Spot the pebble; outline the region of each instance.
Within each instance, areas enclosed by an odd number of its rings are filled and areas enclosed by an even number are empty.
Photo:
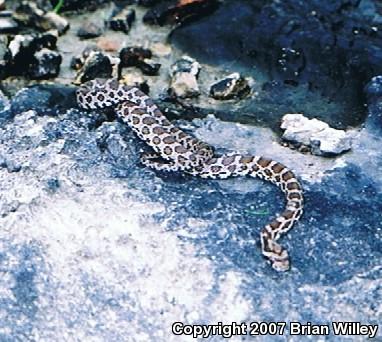
[[[130,31],[132,24],[135,20],[136,15],[134,10],[129,8],[126,8],[114,16],[109,20],[109,25],[112,30],[117,31],[121,31],[125,33],[127,33]]]
[[[141,70],[143,74],[152,76],[158,74],[161,64],[155,62],[151,60],[152,54],[151,50],[145,48],[139,47],[126,47],[121,50],[119,55],[121,62],[121,67],[131,67],[135,66]]]
[[[86,39],[98,37],[103,34],[103,27],[97,23],[88,21],[90,22],[85,22],[79,29],[77,32],[77,36],[81,38]]]
[[[69,28],[69,22],[63,17],[54,12],[46,12],[38,7],[34,2],[27,2],[23,1],[17,8],[12,17],[18,22],[26,26],[34,27],[46,31],[54,29],[58,31],[59,35],[61,35],[66,32]]]
[[[58,52],[48,49],[44,48],[34,53],[34,62],[31,64],[29,74],[32,79],[46,79],[56,77],[59,73],[62,60],[61,56]]]
[[[210,89],[210,96],[216,99],[221,100],[227,100],[235,98],[243,98],[249,94],[251,89],[249,85],[248,80],[243,77],[238,73],[232,73],[225,78],[213,84]]]
[[[34,79],[43,79],[57,76],[62,59],[61,54],[52,50],[55,49],[57,41],[57,33],[51,32],[46,32],[41,34],[34,34],[16,35],[11,41],[8,46],[9,55],[7,55],[9,59],[7,65],[7,76],[14,75],[18,75],[22,74],[30,77]]]
[[[281,129],[285,130],[282,136],[283,139],[291,142],[304,145],[310,147],[312,154],[322,156],[332,156],[340,154],[351,149],[352,143],[352,135],[345,131],[332,128],[326,123],[317,119],[309,119],[302,114],[285,114],[282,119]]]
[[[19,27],[16,21],[11,18],[7,17],[0,17],[0,33],[13,33],[18,31]]]
[[[108,56],[103,53],[99,51],[92,51],[86,59],[82,67],[77,74],[76,78],[74,82],[76,84],[80,84],[93,79],[98,78],[111,78],[113,73],[113,68],[111,60]]]
[[[200,92],[197,80],[198,75],[201,67],[199,63],[195,60],[188,56],[184,56],[174,63],[171,67],[171,75],[170,92],[174,93],[175,96],[182,98],[189,98],[199,96]]]

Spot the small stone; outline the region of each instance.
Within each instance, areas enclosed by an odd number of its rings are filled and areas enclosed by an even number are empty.
[[[157,75],[160,68],[162,65],[151,60],[152,54],[151,50],[140,47],[126,47],[121,50],[120,53],[121,67],[130,67],[134,66],[140,69],[143,74],[152,76],[153,75]]]
[[[153,62],[152,60],[146,59],[145,60],[138,63],[137,66],[142,72],[142,73],[146,75],[153,76],[157,75],[161,66],[161,64]]]
[[[121,50],[119,56],[121,60],[121,66],[123,67],[127,67],[136,66],[142,61],[145,59],[149,59],[153,56],[151,50],[140,47],[126,47]]]
[[[44,48],[33,55],[35,59],[32,63],[30,67],[29,74],[32,79],[46,79],[56,77],[59,73],[62,60],[61,55],[57,52]]]
[[[98,78],[112,78],[113,68],[110,58],[106,55],[101,52],[93,51],[86,59],[83,66],[79,72],[76,77],[75,83],[80,84],[93,79]]]
[[[0,33],[13,33],[18,31],[19,27],[16,21],[11,18],[4,17],[0,17]]]
[[[201,67],[199,63],[195,60],[188,56],[184,56],[176,62],[171,66],[171,77],[170,92],[174,93],[176,97],[186,98],[197,97],[200,93],[199,87],[197,82],[197,78]]]
[[[52,12],[46,12],[38,7],[35,3],[27,1],[23,1],[17,8],[13,16],[16,21],[26,26],[35,27],[42,30],[47,31],[52,29],[57,30],[60,35],[67,31],[69,27],[69,22],[64,18],[56,13]]]
[[[248,95],[251,89],[247,80],[238,73],[234,73],[219,81],[211,86],[210,91],[210,96],[216,99],[223,100],[227,100],[235,98],[242,98]]]
[[[69,28],[70,26],[68,20],[67,20],[63,17],[51,11],[46,13],[43,17],[41,22],[41,26],[44,30],[48,30],[55,29],[58,31],[59,35],[61,35],[66,32]]]
[[[112,17],[109,21],[109,25],[112,30],[117,31],[121,31],[127,33],[128,33],[131,28],[133,22],[134,22],[136,15],[135,16],[135,11],[133,9],[125,8],[119,13]]]
[[[35,73],[31,70],[31,66],[40,65],[36,58],[35,54],[42,49],[49,49],[49,51],[56,47],[57,37],[57,33],[49,32],[44,33],[36,35],[37,34],[16,35],[11,41],[8,46],[9,56],[9,61],[7,65],[7,69],[8,75],[18,75],[22,74],[29,75]],[[58,58],[54,57],[54,61],[58,62]]]
[[[352,141],[352,137],[350,133],[332,128],[326,123],[317,119],[309,119],[301,114],[285,114],[282,119],[281,129],[285,130],[282,138],[293,143],[309,146],[312,154],[323,156],[331,156],[340,154],[351,149]]]
[[[77,36],[84,39],[94,38],[99,36],[102,35],[103,31],[103,26],[102,28],[99,24],[92,22],[85,22],[79,29],[77,32]]]
[[[196,77],[198,76],[201,67],[199,63],[195,60],[192,58],[188,56],[183,56],[183,57],[174,63],[171,67],[171,72],[173,76],[177,73],[189,73]]]

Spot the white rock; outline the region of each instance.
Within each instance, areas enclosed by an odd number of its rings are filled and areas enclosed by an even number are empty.
[[[310,147],[312,154],[319,155],[336,155],[348,150],[351,149],[352,135],[342,130],[332,128],[326,123],[317,119],[309,119],[300,114],[285,114],[282,119],[281,129],[285,130],[282,138],[288,141],[300,143]]]
[[[177,97],[186,98],[195,97],[199,95],[200,93],[199,87],[197,82],[197,78],[201,67],[199,63],[195,60],[188,56],[184,56],[171,66],[171,82],[170,87]]]

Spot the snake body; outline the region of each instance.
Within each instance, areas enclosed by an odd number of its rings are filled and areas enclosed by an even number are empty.
[[[301,217],[303,210],[303,192],[300,184],[292,171],[280,163],[260,156],[246,156],[236,153],[231,153],[219,156],[214,156],[214,149],[207,144],[187,134],[170,122],[149,97],[137,88],[121,84],[116,79],[106,80],[95,79],[84,84],[77,90],[77,101],[81,108],[88,109],[114,107],[118,116],[131,127],[138,137],[147,143],[155,151],[151,153],[144,153],[141,157],[141,162],[145,165],[156,170],[171,171],[181,171],[198,177],[216,179],[223,179],[234,176],[248,176],[261,178],[271,182],[279,187],[286,197],[286,206],[283,212],[274,219],[261,230],[260,237],[263,255],[270,260],[273,268],[278,271],[286,271],[291,267],[287,251],[276,242],[280,236],[290,230],[295,222]]]

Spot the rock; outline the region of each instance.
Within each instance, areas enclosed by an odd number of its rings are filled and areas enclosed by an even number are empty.
[[[19,115],[17,114],[31,110],[36,111],[37,115],[43,115],[56,116],[57,112],[70,109],[77,106],[77,103],[75,93],[76,88],[72,86],[68,86],[53,84],[38,84],[20,90],[11,100],[11,107],[10,109],[12,116]]]
[[[162,64],[156,63],[151,60],[152,54],[151,50],[140,47],[126,47],[121,50],[119,55],[121,62],[121,67],[130,67],[134,66],[140,69],[144,74],[149,75],[157,75],[160,68]]]
[[[0,0],[0,10],[4,10],[6,8],[5,1],[6,0]]]
[[[86,60],[90,55],[90,54],[94,52],[98,52],[102,53],[102,49],[101,51],[98,47],[91,45],[85,48],[81,54],[82,55],[72,57],[71,64],[70,62],[70,67],[75,70],[79,70],[84,64]]]
[[[137,67],[141,70],[143,74],[147,75],[152,76],[158,75],[159,70],[161,66],[161,64],[159,63],[157,63],[149,59],[144,59],[144,60],[138,63]]]
[[[9,44],[10,59],[8,65],[8,75],[31,75],[30,67],[39,64],[36,60],[35,54],[42,49],[47,49],[52,50],[56,47],[57,35],[52,32],[47,32],[42,34],[16,35]],[[55,54],[54,60],[56,64],[60,58]],[[41,53],[38,57],[42,57]],[[46,58],[44,62],[48,62]]]
[[[56,77],[59,73],[62,60],[61,55],[57,52],[44,48],[34,53],[34,60],[31,65],[29,69],[29,74],[32,79],[46,79]]]
[[[101,52],[96,51],[92,51],[86,59],[82,67],[79,71],[77,75],[75,80],[75,84],[80,84],[93,79],[98,78],[111,78],[113,73],[113,68],[111,58]]]
[[[36,87],[19,93],[11,100],[21,105],[34,101],[37,108],[41,102],[41,116],[18,111],[15,119],[0,129],[0,213],[2,226],[0,268],[1,318],[2,341],[26,340],[55,341],[57,335],[64,336],[63,340],[120,341],[175,341],[170,326],[178,319],[192,325],[210,321],[249,322],[252,316],[303,322],[312,321],[327,322],[345,319],[376,324],[380,321],[382,237],[380,226],[382,206],[381,141],[366,136],[361,150],[341,157],[341,163],[297,154],[273,144],[268,129],[225,122],[211,118],[183,124],[199,138],[220,149],[238,149],[250,155],[260,151],[292,168],[302,180],[307,199],[304,216],[282,242],[292,257],[292,270],[287,274],[276,274],[262,256],[259,246],[259,230],[282,206],[283,195],[271,184],[253,178],[237,177],[229,180],[213,181],[170,173],[162,175],[139,164],[139,152],[146,147],[120,120],[109,121],[98,111],[84,111],[74,108],[56,111],[54,116],[43,114],[61,100],[50,96],[46,88]],[[313,168],[326,175],[318,179]],[[246,335],[235,339],[250,340]],[[69,96],[63,92],[62,101]],[[378,330],[376,341],[382,336]],[[141,324],[148,321],[156,324]]]
[[[135,19],[135,9],[126,8],[114,16],[109,20],[109,25],[112,30],[117,31],[121,31],[125,33],[128,33]]]
[[[9,33],[14,33],[18,31],[19,30],[19,26],[15,20],[14,20],[10,17],[2,17],[0,12],[0,34]]]
[[[216,99],[223,100],[227,100],[235,98],[242,98],[248,95],[251,89],[247,80],[238,73],[232,73],[232,74],[212,85],[210,89],[210,96]]]
[[[99,36],[102,35],[103,31],[103,27],[97,23],[93,22],[85,22],[79,29],[77,32],[77,36],[84,39],[94,38]]]
[[[145,59],[149,59],[153,56],[151,50],[140,47],[126,47],[121,50],[119,56],[121,60],[121,66],[123,67],[127,67],[136,66]]]
[[[47,30],[56,29],[61,36],[64,33],[68,30],[70,26],[68,20],[63,17],[53,12],[46,12],[44,16],[42,21],[41,26],[44,30]]]
[[[338,0],[329,2],[284,0],[280,1],[224,1],[216,11],[202,20],[175,28],[170,38],[174,44],[201,61],[219,66],[225,63],[241,63],[247,66],[249,72],[258,66],[267,71],[268,78],[286,84],[307,86],[312,90],[317,90],[320,95],[324,94],[333,102],[346,105],[344,112],[351,112],[356,106],[358,111],[364,111],[360,89],[374,76],[382,73],[382,53],[381,6],[379,1],[371,0],[356,1]],[[256,76],[254,72],[249,76]]]
[[[47,31],[52,29],[57,30],[60,35],[67,31],[69,27],[69,23],[66,19],[59,15],[53,12],[46,12],[38,7],[35,3],[28,1],[23,1],[20,6],[18,6],[13,16],[15,20],[24,25],[34,27]]]
[[[143,22],[150,24],[156,24],[161,25],[173,23],[182,23],[186,21],[194,20],[210,14],[217,9],[219,5],[219,1],[215,0],[190,0],[186,1],[178,0],[173,0],[171,1],[159,2],[144,15]]]
[[[285,130],[282,136],[283,139],[291,142],[305,145],[310,147],[312,154],[323,156],[331,156],[340,154],[351,149],[352,145],[352,140],[353,138],[350,133],[332,128],[326,123],[316,119],[309,119],[301,114],[286,114],[282,119],[281,129]]]
[[[199,87],[197,82],[197,78],[201,67],[199,63],[195,60],[188,56],[184,56],[180,59],[171,66],[171,78],[170,91],[174,93],[176,97],[186,98],[197,97],[200,93]]]

